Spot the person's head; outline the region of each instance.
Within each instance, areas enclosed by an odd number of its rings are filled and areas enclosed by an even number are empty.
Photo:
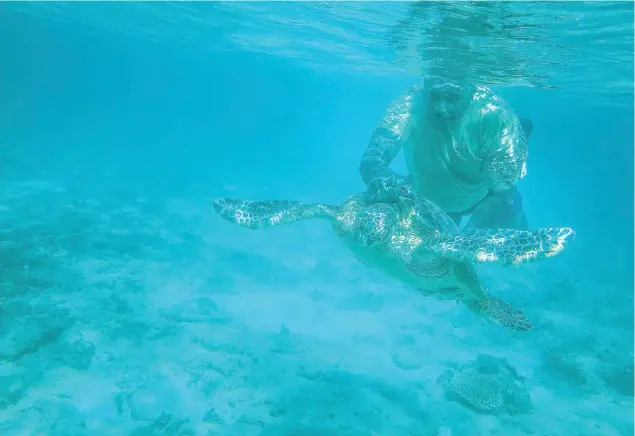
[[[462,117],[470,103],[472,99],[472,93],[469,87],[462,86],[449,82],[438,82],[431,85],[428,89],[428,101],[429,113],[433,121],[439,125],[446,125],[458,122]]]

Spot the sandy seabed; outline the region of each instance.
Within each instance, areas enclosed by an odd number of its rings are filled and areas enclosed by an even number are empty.
[[[1,256],[3,277],[0,287],[0,433],[10,435],[314,435],[454,435],[625,435],[633,433],[633,303],[628,284],[603,280],[608,274],[565,254],[547,261],[512,269],[495,266],[480,269],[490,292],[523,310],[536,324],[533,332],[513,333],[480,319],[455,303],[431,300],[358,263],[338,241],[326,222],[312,221],[256,232],[235,227],[214,215],[209,198],[151,200],[122,194],[90,199],[41,180],[4,184],[0,209]],[[611,304],[626,294],[630,299],[624,304]]]

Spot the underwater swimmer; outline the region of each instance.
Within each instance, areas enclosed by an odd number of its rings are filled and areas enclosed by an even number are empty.
[[[526,175],[527,139],[533,130],[531,121],[519,118],[506,101],[496,95],[487,87],[440,82],[426,83],[422,86],[415,86],[390,105],[382,117],[361,160],[359,171],[373,200],[381,202],[394,202],[400,195],[417,196],[429,199],[440,207],[459,224],[463,216],[471,215],[467,228],[504,228],[527,229],[527,223],[520,194],[514,185]],[[390,164],[402,148],[410,176],[401,176],[390,170]]]

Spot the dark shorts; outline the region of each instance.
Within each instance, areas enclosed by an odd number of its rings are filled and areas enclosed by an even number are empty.
[[[501,204],[498,210],[500,218],[512,219],[520,214],[523,209],[523,200],[521,195],[515,186],[510,193],[505,195],[509,195],[509,199],[501,199]],[[449,216],[458,224],[464,216],[471,215],[474,210],[483,202],[490,197],[494,195],[502,195],[497,193],[494,191],[490,191],[481,201],[465,211],[448,213]]]

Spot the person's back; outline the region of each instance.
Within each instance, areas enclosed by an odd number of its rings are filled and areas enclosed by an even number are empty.
[[[405,191],[413,190],[416,195],[430,199],[444,210],[458,218],[471,212],[474,207],[488,197],[490,211],[493,199],[500,192],[509,191],[526,172],[527,145],[521,122],[511,107],[488,88],[477,86],[459,86],[447,83],[430,86],[416,86],[389,107],[375,131],[360,165],[360,172],[372,195],[380,201],[390,201]],[[410,176],[406,178],[397,175],[388,167],[401,148],[403,148]],[[505,194],[501,198],[504,203],[509,196]],[[478,223],[482,226],[488,223]]]

